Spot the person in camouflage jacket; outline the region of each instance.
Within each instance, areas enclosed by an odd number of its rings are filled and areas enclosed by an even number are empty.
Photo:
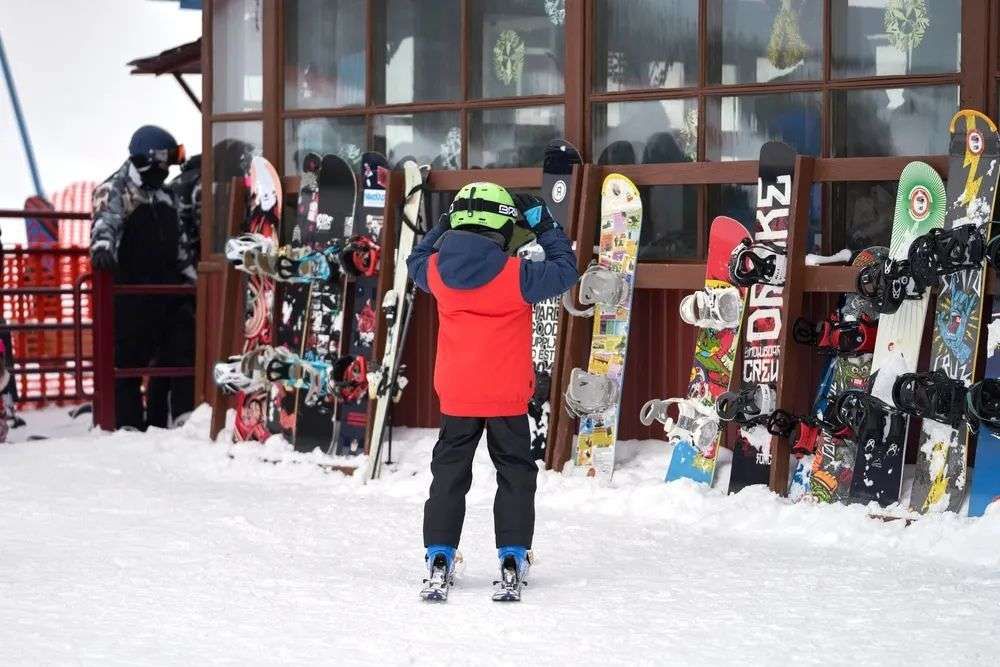
[[[183,162],[183,149],[168,132],[158,127],[144,126],[135,132],[129,146],[129,159],[94,191],[90,252],[93,269],[113,272],[115,284],[170,284],[195,281],[196,274],[187,233],[179,217],[175,196],[164,185],[170,166]],[[194,309],[191,297],[166,295],[122,295],[115,297],[115,363],[116,367],[165,366],[190,366],[193,362]],[[185,378],[182,389],[169,392],[150,392],[144,413],[139,378],[116,380],[116,426],[144,430],[147,425],[167,426],[170,414],[176,417],[191,409],[193,401],[193,382]]]

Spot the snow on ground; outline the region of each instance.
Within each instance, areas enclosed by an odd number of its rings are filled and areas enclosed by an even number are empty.
[[[28,414],[29,428],[67,437],[0,446],[0,664],[210,664],[214,663],[421,664],[933,664],[997,664],[996,628],[1000,625],[1000,511],[979,520],[947,515],[905,524],[870,520],[862,507],[792,505],[760,488],[727,497],[718,491],[660,481],[668,457],[663,443],[623,443],[621,465],[612,485],[549,472],[540,474],[534,570],[522,604],[499,604],[489,601],[495,565],[491,502],[495,484],[484,446],[479,449],[462,546],[467,566],[447,605],[427,605],[416,598],[423,573],[420,523],[434,431],[401,429],[393,452],[400,462],[375,484],[325,471],[312,464],[324,456],[294,454],[274,440],[263,448],[208,443],[208,411],[202,407],[185,427],[170,432],[98,434],[56,412]],[[261,455],[284,462],[261,463]]]

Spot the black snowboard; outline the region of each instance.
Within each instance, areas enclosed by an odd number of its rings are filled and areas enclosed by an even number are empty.
[[[348,163],[336,155],[323,156],[318,183],[318,204],[315,216],[309,219],[304,234],[313,250],[322,250],[341,239],[353,213],[356,187],[353,171]],[[304,311],[305,323],[301,354],[304,359],[324,361],[332,367],[339,356],[343,323],[343,302],[340,284],[315,282],[310,285],[307,305]],[[296,400],[296,420],[295,449],[310,452],[318,446],[326,452],[331,446],[334,430],[335,403],[332,396],[315,405],[305,405],[305,391],[299,391]]]
[[[310,291],[309,284],[276,283],[278,292],[276,300],[279,308],[275,336],[275,346],[283,346],[301,354],[305,321],[305,313]],[[281,243],[296,249],[313,243],[308,231],[310,219],[314,220],[318,211],[319,194],[318,185],[322,158],[314,153],[308,153],[303,158],[296,218],[293,225],[286,226],[287,232]],[[272,385],[272,404],[269,416],[269,426],[272,433],[282,433],[289,442],[295,443],[296,417],[296,392],[285,390],[278,382]]]
[[[353,378],[340,378],[345,382],[341,398],[336,452],[340,455],[354,455],[364,453],[368,418],[368,395],[365,374],[373,359],[376,320],[380,305],[377,300],[378,265],[372,275],[361,274],[346,283],[347,305],[350,310],[344,326],[349,359],[343,360],[339,367],[351,369]],[[367,152],[362,155],[360,169],[361,194],[356,203],[352,236],[355,243],[361,237],[367,237],[375,246],[379,244],[384,220],[385,192],[389,175],[388,162],[381,153]],[[351,262],[351,254],[347,253],[342,262]],[[362,267],[356,265],[355,270],[361,271]]]
[[[551,415],[551,375],[556,353],[559,320],[561,313],[560,299],[556,297],[534,305],[532,319],[532,358],[535,369],[535,393],[528,404],[529,427],[533,457],[537,460],[543,459],[550,431]],[[581,162],[579,153],[573,145],[563,140],[554,140],[546,147],[543,165],[543,177],[541,194],[552,217],[565,229],[569,223],[573,166]]]
[[[779,345],[782,323],[781,314],[783,287],[759,284],[751,285],[743,336],[742,387],[768,383],[776,388],[779,376],[781,349]],[[767,240],[783,246],[787,236],[796,154],[792,148],[780,142],[767,142],[761,149],[759,165],[756,219],[752,229],[756,240]],[[764,425],[744,426],[740,430],[734,448],[729,487],[729,493],[735,493],[750,485],[769,484],[770,476],[772,436]]]

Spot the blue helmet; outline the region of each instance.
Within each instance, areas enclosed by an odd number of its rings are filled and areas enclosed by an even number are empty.
[[[129,156],[139,169],[157,162],[165,165],[180,164],[184,161],[185,154],[183,145],[179,145],[171,134],[162,128],[146,124],[134,132],[129,144]]]

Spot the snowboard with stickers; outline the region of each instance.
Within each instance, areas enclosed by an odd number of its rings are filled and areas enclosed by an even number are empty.
[[[336,372],[340,386],[335,451],[338,455],[355,455],[364,453],[366,433],[368,429],[368,366],[373,360],[378,304],[377,300],[380,242],[384,218],[385,194],[389,172],[387,159],[379,153],[367,152],[360,157],[360,195],[356,201],[352,224],[344,229],[345,240],[341,256],[341,265],[346,278],[344,286],[344,302],[349,309],[344,320],[344,334],[347,351],[337,362]]]
[[[247,223],[243,232],[275,240],[280,237],[280,228],[282,193],[281,182],[274,167],[263,157],[257,156],[252,159],[247,179],[250,194]],[[274,327],[274,280],[264,275],[251,275],[246,278],[244,293],[244,315],[242,352],[246,353],[262,345],[271,344]],[[271,403],[268,386],[250,391],[236,393],[233,438],[235,442],[252,441],[264,442],[271,434],[268,416]]]
[[[825,321],[813,329],[813,343],[821,353],[830,355],[829,376],[822,379],[812,414],[800,424],[792,449],[795,456],[800,456],[788,495],[795,500],[804,497],[817,502],[844,502],[848,499],[857,451],[856,442],[846,433],[827,425],[832,422],[836,399],[848,389],[864,390],[869,376],[879,314],[858,294],[850,293],[842,296],[837,310]],[[851,266],[862,268],[875,264],[888,256],[888,247],[874,246],[855,253]],[[796,322],[796,340],[805,342]]]
[[[572,459],[575,469],[587,475],[607,480],[613,476],[622,389],[627,351],[632,298],[643,210],[639,191],[631,180],[619,174],[611,173],[602,182],[598,259],[581,276],[579,286],[579,303],[592,308],[580,311],[571,306],[567,308],[573,315],[592,315],[593,326],[589,360],[586,370],[573,368],[563,404],[572,417],[579,417],[579,430],[575,440]]]
[[[989,241],[994,203],[1000,169],[1000,140],[994,122],[978,111],[962,110],[954,115],[948,128],[951,134],[944,229],[953,230],[972,224]],[[977,358],[986,273],[985,267],[980,265],[941,277],[934,316],[929,370],[940,372],[966,386],[971,384]],[[922,513],[960,510],[969,487],[968,450],[969,428],[964,420],[956,426],[924,417],[918,444],[916,468],[909,508]],[[986,456],[977,457],[977,469],[988,475],[993,430],[985,424],[979,442],[985,444]],[[986,377],[990,377],[988,360]]]
[[[296,252],[303,248],[310,222],[314,223],[318,212],[319,196],[318,182],[322,159],[320,155],[308,152],[303,158],[300,175],[300,184],[295,221],[284,230],[283,240],[290,253]],[[306,283],[283,283],[278,286],[278,306],[275,344],[294,350],[301,350],[305,324],[303,316],[311,287]],[[296,411],[296,391],[287,389],[283,384],[276,384],[272,387],[271,432],[282,433],[290,443],[295,443]]]
[[[307,220],[301,243],[316,252],[336,251],[354,214],[356,183],[354,172],[349,163],[339,156],[327,154],[322,159],[317,183],[318,197],[315,216]],[[301,312],[293,311],[289,317],[302,319],[302,336],[298,356],[309,362],[320,362],[331,365],[338,360],[342,344],[343,314],[342,276],[325,281],[310,281],[304,307]],[[335,403],[329,400],[314,402],[306,400],[306,393],[299,389],[296,393],[296,404],[295,448],[300,451],[312,451],[315,447],[329,452],[333,446]]]

